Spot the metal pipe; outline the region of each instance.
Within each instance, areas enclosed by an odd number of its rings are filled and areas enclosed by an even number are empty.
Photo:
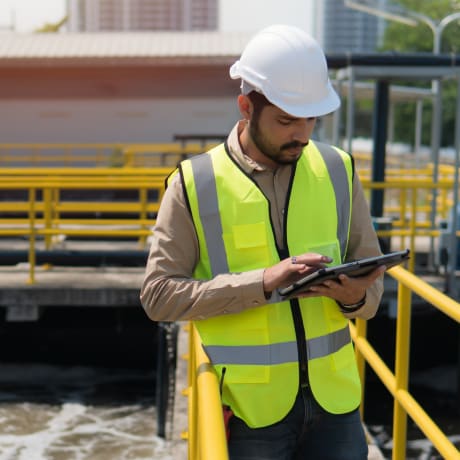
[[[423,106],[423,99],[418,99],[416,103],[416,111],[415,130],[415,134],[414,151],[416,159],[416,166],[419,167],[421,166],[420,156],[421,154],[422,136]]]
[[[354,69],[351,67],[349,70],[349,85],[347,103],[347,117],[346,121],[347,147],[348,151],[351,155],[353,152],[352,143],[354,135],[354,85],[355,81],[354,76]]]
[[[40,265],[45,263],[60,266],[138,266],[143,267],[146,263],[148,255],[148,251],[144,250],[70,250],[55,249],[57,250],[36,250],[34,255],[35,259],[35,265]],[[0,265],[15,265],[19,263],[24,263],[29,261],[29,250],[0,250]]]

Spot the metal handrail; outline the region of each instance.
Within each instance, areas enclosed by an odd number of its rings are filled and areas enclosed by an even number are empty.
[[[198,332],[191,322],[189,326],[188,385],[188,431],[185,436],[188,440],[188,460],[228,460],[228,455],[221,400],[217,376],[211,365],[207,356],[204,352]]]
[[[0,144],[0,166],[21,166],[34,165],[38,166],[49,165],[59,166],[70,165],[81,165],[115,167],[129,167],[164,166],[174,167],[179,160],[191,155],[204,152],[215,146],[217,142],[195,143],[171,142],[167,143],[54,143],[32,144],[28,143],[18,144]]]
[[[28,192],[28,199],[22,201],[0,202],[0,212],[21,212],[25,214],[22,218],[0,217],[0,236],[28,236],[29,252],[28,258],[29,266],[28,284],[35,283],[36,240],[40,236],[44,236],[46,249],[51,246],[51,239],[54,235],[105,237],[138,237],[141,245],[145,245],[147,237],[151,235],[155,219],[150,216],[157,213],[164,191],[164,177],[157,178],[153,176],[146,178],[133,175],[122,180],[111,177],[72,177],[62,178],[54,177],[22,178],[18,180],[0,180],[0,190],[20,190]],[[106,189],[123,190],[137,190],[139,199],[129,202],[103,202],[96,200],[76,201],[63,201],[60,196],[62,191],[71,189],[80,190],[102,190]],[[108,213],[127,214],[120,218],[105,219],[95,214],[92,218],[75,218],[73,214],[93,212],[100,214]],[[156,200],[148,198],[147,190],[155,190],[157,195]],[[41,191],[41,199],[37,200],[37,191]]]
[[[355,344],[358,367],[364,388],[365,383],[364,360],[369,364],[392,395],[394,399],[393,432],[393,460],[404,460],[406,457],[407,415],[411,418],[433,444],[442,456],[451,460],[460,459],[460,452],[434,422],[408,391],[409,379],[409,362],[411,319],[411,297],[413,292],[458,323],[460,323],[460,303],[432,287],[412,273],[399,266],[391,269],[387,272],[398,281],[397,318],[395,362],[395,370],[393,374],[367,340],[366,335],[367,321],[360,319],[356,320],[355,325],[350,323],[351,333]]]
[[[364,390],[365,382],[365,361],[369,364],[394,397],[393,452],[392,460],[402,460],[406,459],[407,415],[411,417],[416,424],[432,443],[443,457],[451,460],[460,459],[460,452],[408,391],[409,371],[411,296],[413,291],[455,321],[460,322],[460,304],[401,267],[394,267],[387,272],[398,281],[398,312],[397,323],[395,373],[390,370],[366,338],[367,321],[360,319],[350,323],[351,334],[355,345],[357,362]],[[192,323],[190,323],[188,378],[188,416],[189,424],[186,436],[189,442],[188,451],[188,460],[228,460],[228,456],[217,375],[213,370],[208,358],[202,348],[200,338]]]

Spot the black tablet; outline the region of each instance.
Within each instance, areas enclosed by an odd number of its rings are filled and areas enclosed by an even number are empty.
[[[409,258],[409,249],[402,251],[393,252],[379,256],[361,259],[339,265],[322,268],[308,275],[289,286],[278,290],[279,294],[284,297],[300,292],[307,291],[312,286],[320,284],[329,279],[337,279],[340,274],[345,274],[350,277],[357,277],[366,275],[375,269],[379,266],[385,265],[388,269],[403,262]]]

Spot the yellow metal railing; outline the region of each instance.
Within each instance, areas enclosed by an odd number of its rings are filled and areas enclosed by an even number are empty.
[[[90,211],[106,213],[111,212],[138,213],[139,217],[134,220],[145,219],[149,213],[157,212],[164,189],[163,181],[171,171],[172,167],[132,168],[125,168],[0,168],[0,192],[10,190],[29,190],[33,189],[42,193],[41,199],[34,199],[34,226],[44,226],[37,232],[44,234],[48,248],[51,236],[58,233],[55,229],[65,223],[69,225],[90,225],[79,216],[72,221],[69,217],[65,222],[59,219],[63,213]],[[447,216],[451,205],[451,197],[453,184],[451,179],[444,179],[435,184],[425,179],[403,178],[393,178],[384,183],[373,183],[363,178],[363,187],[367,191],[378,189],[385,191],[385,216],[392,218],[392,226],[390,230],[378,229],[377,234],[381,237],[399,237],[400,250],[409,247],[414,254],[417,238],[424,237],[437,238],[440,234],[439,226],[432,228],[429,218],[429,200],[434,190],[438,191],[437,195],[439,200],[438,212],[441,217]],[[139,201],[125,203],[121,202],[105,203],[97,202],[64,202],[59,198],[62,191],[68,189],[104,189],[139,189]],[[22,226],[16,230],[17,234],[26,235],[31,232],[29,219],[31,203],[28,199],[20,201],[2,199],[0,203],[0,236],[6,234],[5,226],[9,226],[11,236],[14,232],[11,225]],[[159,198],[153,202],[148,199],[148,189],[157,189]],[[118,222],[105,219],[100,224],[115,226]],[[24,213],[22,218],[12,217],[16,211]],[[415,259],[411,258],[409,269],[413,272]],[[397,197],[392,202],[391,194]],[[145,241],[145,236],[140,236],[141,240]],[[152,223],[145,221],[144,226]],[[140,222],[131,222],[135,225]],[[90,223],[96,223],[94,219]]]
[[[75,166],[79,165],[108,167],[113,166],[121,166],[124,146],[124,144],[116,143],[44,143],[0,144],[0,167],[39,166]]]
[[[358,366],[364,386],[364,360],[367,361],[394,398],[393,431],[393,460],[404,460],[406,457],[407,415],[409,415],[415,423],[433,444],[443,457],[450,460],[460,459],[460,452],[452,443],[408,391],[409,377],[409,360],[411,321],[411,297],[413,292],[458,323],[460,323],[460,304],[456,301],[429,285],[413,274],[401,267],[394,267],[387,272],[398,281],[398,291],[395,362],[395,369],[393,374],[366,339],[366,320],[356,319],[356,325],[350,324],[353,339],[356,347]]]
[[[414,292],[455,321],[460,322],[460,304],[429,285],[402,267],[393,267],[388,273],[398,281],[398,307],[395,360],[395,369],[394,374],[366,339],[367,321],[360,319],[350,323],[351,333],[356,348],[357,362],[364,389],[365,383],[365,361],[369,364],[394,397],[393,434],[393,460],[404,460],[406,456],[407,424],[408,414],[443,457],[450,460],[460,459],[460,452],[408,391],[409,377],[409,362],[411,315],[411,297]],[[201,346],[200,339],[196,330],[190,322],[188,377],[188,431],[185,436],[189,443],[189,460],[228,460],[218,380]]]
[[[139,144],[126,146],[123,150],[123,164],[127,167],[142,167],[165,166],[175,166],[180,161],[192,155],[205,152],[216,145],[216,143],[207,143],[203,145],[196,143],[170,143],[168,144]]]
[[[22,167],[33,166],[42,167],[46,166],[61,167],[69,166],[100,167],[174,167],[181,160],[190,155],[205,152],[214,146],[217,142],[195,143],[172,142],[168,143],[145,143],[141,144],[103,143],[69,143],[37,144],[0,144],[0,167]]]
[[[91,169],[86,175],[80,171],[75,175],[71,175],[70,171],[61,171],[59,175],[26,176],[13,174],[9,176],[0,174],[0,193],[10,193],[19,192],[26,195],[26,197],[0,201],[0,237],[27,237],[29,248],[29,283],[35,283],[35,267],[37,239],[42,236],[46,250],[51,248],[53,236],[60,235],[76,237],[104,237],[108,238],[131,237],[138,238],[140,247],[145,247],[146,239],[151,233],[164,191],[165,170],[143,170],[142,174],[117,170],[116,175],[109,169],[109,174]],[[98,198],[101,192],[116,193],[128,191],[135,192],[137,197],[124,198],[120,200],[102,200]],[[63,197],[64,192],[71,190],[79,193],[90,192],[91,196],[80,197],[76,200]]]
[[[453,179],[443,179],[434,184],[430,179],[410,178],[390,178],[385,182],[372,182],[366,178],[362,180],[363,188],[368,195],[371,190],[382,190],[384,194],[384,213],[385,217],[391,218],[391,230],[377,230],[377,236],[382,237],[399,237],[399,249],[409,248],[414,255],[418,237],[425,237],[436,238],[440,236],[440,219],[444,220],[447,218],[453,202],[452,197]],[[437,222],[431,223],[431,198],[435,190],[437,194]],[[408,269],[413,272],[415,267],[415,258],[410,258]]]
[[[222,407],[217,376],[202,348],[199,336],[195,327],[190,322],[189,326],[188,385],[187,393],[188,399],[188,431],[184,436],[188,441],[188,460],[228,460],[227,444],[224,426]]]

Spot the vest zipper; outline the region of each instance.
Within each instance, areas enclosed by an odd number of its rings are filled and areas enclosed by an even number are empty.
[[[304,326],[301,314],[299,303],[297,299],[291,299],[291,311],[293,319],[296,337],[297,346],[298,350],[299,364],[299,381],[300,387],[305,388],[309,387],[308,368],[308,360]]]

